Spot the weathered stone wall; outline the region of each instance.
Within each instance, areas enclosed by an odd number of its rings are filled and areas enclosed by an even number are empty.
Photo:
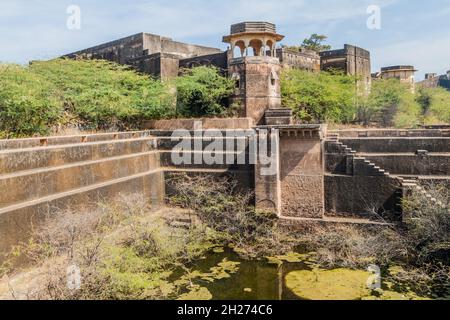
[[[177,42],[169,38],[146,33],[140,33],[135,35],[107,43],[66,55],[67,57],[73,58],[103,59],[123,64],[127,64],[132,66],[141,72],[166,79],[177,76],[179,69],[179,60],[201,56],[220,55],[224,53],[219,49]]]
[[[228,70],[228,52],[221,52],[223,53],[218,53],[206,55],[199,56],[180,60],[180,68],[191,68],[201,66],[213,66],[218,68],[224,75]]]
[[[398,204],[398,193],[400,189],[400,183],[393,178],[382,176],[361,176],[335,175],[327,174],[325,177],[325,209],[328,214],[346,215],[350,214],[362,216],[367,216],[374,213],[381,213],[392,210]]]
[[[359,155],[364,157],[391,174],[398,175],[450,175],[450,138],[444,137],[391,137],[387,138],[379,137],[367,138],[343,138],[339,140],[345,145],[356,151]]]
[[[421,155],[389,154],[382,155],[374,154],[366,154],[364,157],[390,173],[396,175],[412,175],[416,176],[427,175],[437,175],[450,176],[450,153],[446,155],[435,154]]]
[[[292,68],[314,72],[320,72],[320,56],[316,52],[308,50],[302,49],[302,51],[296,51],[283,48],[279,48],[276,52],[277,56],[280,60],[283,67],[288,68]]]
[[[283,214],[282,209],[280,169],[280,135],[278,129],[271,129],[263,131],[258,131],[257,142],[259,147],[263,142],[267,147],[267,153],[263,152],[265,157],[270,157],[270,161],[267,162],[268,158],[264,159],[260,156],[257,157],[257,162],[255,166],[255,203],[257,209],[272,212],[280,216]]]
[[[265,57],[249,57],[234,59],[230,60],[229,73],[237,82],[236,94],[231,98],[233,102],[241,105],[241,116],[244,117],[252,118],[256,124],[262,124],[265,111],[270,108],[274,109],[281,108],[280,76],[281,66],[277,58]]]
[[[374,137],[372,138],[341,138],[340,141],[354,150],[360,153],[415,153],[419,150],[425,150],[434,153],[450,153],[450,137],[406,137],[402,138],[394,137],[382,138]]]
[[[0,187],[2,191],[0,199],[0,255],[8,252],[11,246],[27,240],[33,229],[45,223],[46,219],[56,214],[63,214],[66,209],[76,210],[79,206],[88,207],[102,201],[113,198],[120,194],[141,193],[147,197],[149,204],[160,207],[164,202],[164,187],[162,171],[160,169],[160,159],[155,138],[149,136],[148,132],[132,132],[91,135],[5,140],[0,141]]]
[[[314,130],[307,131],[306,129],[295,132],[281,131],[280,144],[280,162],[281,210],[283,216],[292,217],[322,218],[324,213],[324,169],[322,147],[322,141],[320,135],[320,131]]]
[[[345,43],[344,48],[345,49],[325,51],[320,53],[321,61],[321,70],[327,70],[334,69],[341,70],[347,74],[361,77],[361,82],[366,86],[364,87],[369,88],[371,81],[371,61],[370,52],[361,48],[346,44]]]
[[[143,129],[160,130],[175,130],[179,129],[192,130],[197,129],[200,124],[201,124],[202,129],[218,129],[222,130],[233,129],[251,129],[254,125],[253,119],[249,118],[198,118],[196,119],[182,119],[160,120],[151,120],[143,122]]]
[[[431,77],[417,83],[418,88],[419,87],[428,88],[434,88],[441,87],[450,90],[450,79],[447,75],[437,76]]]
[[[164,80],[170,79],[178,76],[179,70],[179,58],[175,55],[163,53],[154,53],[156,54],[146,55],[133,59],[128,60],[128,64],[135,68],[137,70],[144,73],[152,75],[154,77],[158,77]]]
[[[122,64],[127,64],[128,60],[142,56],[144,49],[144,33],[141,33],[113,41],[82,50],[66,55],[68,58],[75,58],[77,57],[91,59],[102,59],[111,61]]]

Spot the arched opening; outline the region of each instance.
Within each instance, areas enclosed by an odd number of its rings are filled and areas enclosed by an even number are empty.
[[[276,53],[275,54],[275,49],[274,42],[272,40],[268,40],[266,43],[266,49],[265,47],[266,53],[267,55],[273,57],[275,57]]]
[[[263,43],[262,41],[257,39],[250,40],[249,47],[254,50],[249,50],[249,57],[252,53],[253,55],[254,56],[261,56],[262,54]]]
[[[235,89],[239,90],[240,88],[241,83],[240,80],[240,74],[238,73],[233,73],[232,77],[230,78],[235,81]]]
[[[270,83],[273,87],[274,86],[278,83],[277,82],[279,79],[278,75],[276,71],[272,70],[271,72],[270,79]]]
[[[239,58],[244,56],[245,51],[246,47],[244,41],[240,40],[235,43],[235,45],[233,53],[233,57],[235,58]]]

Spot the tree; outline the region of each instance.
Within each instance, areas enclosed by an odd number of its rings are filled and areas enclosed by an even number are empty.
[[[354,78],[341,73],[333,72],[313,73],[295,69],[283,70],[281,81],[281,89],[283,105],[292,109],[295,117],[303,122],[310,123],[325,122],[348,123],[354,120],[356,115],[355,104],[355,89]]]
[[[409,86],[401,82],[397,79],[380,79],[372,82],[371,92],[368,96],[363,98],[362,102],[358,107],[358,122],[367,125],[375,123],[383,127],[389,127],[393,126],[400,127],[413,127],[419,125],[421,118],[421,110],[420,105],[416,102],[414,94],[410,90]]]
[[[424,123],[429,125],[434,124],[450,123],[450,92],[442,88],[421,88],[418,92],[417,102],[421,105],[424,116]]]
[[[324,35],[314,34],[312,34],[309,38],[305,39],[304,40],[301,46],[306,49],[311,50],[318,52],[330,50],[332,46],[323,44],[327,39],[328,37]]]
[[[56,128],[68,125],[76,125],[82,129],[116,129],[137,128],[140,119],[157,119],[169,117],[174,114],[174,96],[166,85],[160,81],[138,73],[128,67],[101,60],[77,60],[57,59],[50,61],[34,62],[29,66],[18,66],[6,64],[0,64],[0,136],[17,137],[47,134]]]
[[[175,80],[177,91],[177,112],[179,116],[189,117],[218,116],[223,114],[226,110],[227,100],[233,92],[235,84],[234,80],[221,75],[218,68],[202,66],[197,68],[183,70],[183,74]]]

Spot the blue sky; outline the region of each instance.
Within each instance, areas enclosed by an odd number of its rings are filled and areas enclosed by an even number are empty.
[[[328,34],[330,44],[335,48],[341,48],[344,43],[354,44],[370,50],[372,54],[372,70],[376,71],[383,66],[402,64],[413,64],[419,71],[416,78],[421,79],[425,72],[436,72],[441,74],[450,69],[450,0],[262,0],[101,0],[95,1],[79,0],[0,0],[0,61],[22,63],[37,59],[48,59],[90,46],[140,32],[156,33],[182,41],[222,48],[227,48],[221,41],[221,37],[229,32],[229,26],[233,23],[249,20],[262,20],[277,23],[279,33],[286,35],[285,44],[297,44],[312,33]],[[65,26],[68,16],[66,12],[68,5],[78,5],[81,10],[81,30],[70,30]],[[381,9],[381,30],[369,30],[365,24],[369,16],[366,11],[369,5],[378,5]]]

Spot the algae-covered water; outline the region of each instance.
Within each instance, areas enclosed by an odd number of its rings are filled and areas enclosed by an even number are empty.
[[[317,267],[307,254],[298,254],[294,253],[289,255],[258,260],[242,260],[234,251],[227,249],[212,253],[192,266],[195,273],[204,274],[196,279],[195,283],[201,287],[200,296],[193,295],[188,297],[195,299],[234,300],[367,300],[375,299],[392,300],[409,300],[422,298],[411,292],[403,293],[395,292],[383,284],[383,289],[376,292],[369,289],[367,285],[368,280],[372,274],[365,270],[354,270],[346,269],[324,270]],[[211,277],[211,270],[213,270],[217,277]]]

